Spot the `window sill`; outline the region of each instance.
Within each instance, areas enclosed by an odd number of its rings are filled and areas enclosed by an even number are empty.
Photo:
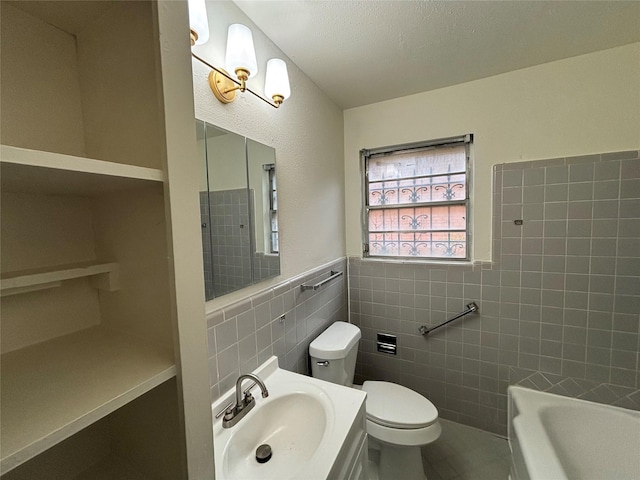
[[[373,257],[364,257],[360,256],[359,259],[361,263],[387,263],[407,265],[418,265],[441,266],[462,266],[471,267],[477,264],[477,262],[469,261],[452,261],[442,260],[442,261],[430,259],[418,259],[414,260],[394,258]]]

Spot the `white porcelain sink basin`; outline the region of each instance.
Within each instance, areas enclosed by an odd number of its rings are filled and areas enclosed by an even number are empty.
[[[269,392],[268,398],[261,398],[259,387],[255,386],[252,392],[257,405],[231,428],[222,428],[222,418],[213,420],[216,479],[300,479],[327,478],[341,447],[360,408],[364,403],[365,395],[361,392],[300,375],[278,368],[275,356],[254,372],[265,382]],[[233,388],[212,405],[214,416],[236,397]],[[272,457],[266,463],[259,463],[256,458],[256,448],[267,443],[272,449]],[[250,381],[244,380],[243,388],[250,386]]]
[[[282,471],[300,471],[316,452],[327,430],[327,422],[333,422],[333,415],[330,402],[326,399],[320,399],[305,392],[298,392],[281,395],[275,394],[231,429],[231,436],[226,446],[223,467],[225,475],[230,478],[277,478]],[[263,444],[268,444],[272,450],[272,458],[262,465],[255,460],[256,448]],[[316,392],[318,396],[322,397],[323,392]]]

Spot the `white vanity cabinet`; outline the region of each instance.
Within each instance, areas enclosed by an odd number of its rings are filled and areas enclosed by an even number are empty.
[[[187,24],[185,5],[145,1],[80,2],[68,1],[21,2],[3,1],[1,5],[0,212],[1,377],[0,422],[0,472],[3,480],[30,478],[84,478],[153,479],[207,478],[213,470],[210,431],[189,425],[210,422],[206,344],[201,259],[171,220],[181,213],[194,223],[189,233],[199,242],[197,185],[190,201],[189,166],[183,176],[175,175],[180,163],[192,153],[197,177],[188,35],[181,42],[180,27]],[[182,72],[185,82],[162,76],[172,67]],[[177,43],[163,50],[160,32]],[[186,101],[187,107],[165,101],[170,97]],[[186,277],[183,266],[197,269]]]
[[[342,479],[347,480],[366,480],[368,477],[368,443],[366,431],[366,406],[363,402],[340,451],[328,478]]]

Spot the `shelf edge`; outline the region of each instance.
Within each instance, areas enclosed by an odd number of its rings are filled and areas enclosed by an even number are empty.
[[[58,170],[117,177],[129,178],[157,182],[164,182],[165,176],[162,170],[106,161],[51,152],[34,150],[6,145],[0,145],[0,163],[7,163]]]
[[[29,445],[0,459],[0,475],[3,475],[29,460],[40,454],[76,433],[101,419],[168,380],[176,376],[177,369],[175,365],[172,366],[157,374],[131,389],[113,398],[104,404],[99,406],[83,415],[76,420],[52,432],[48,435],[35,441]]]
[[[61,281],[85,277],[93,277],[92,285],[96,288],[110,291],[114,291],[118,289],[119,267],[117,263],[110,262],[79,266],[68,266],[68,268],[57,268],[47,269],[41,272],[20,274],[19,272],[12,273],[13,276],[6,278],[0,280],[0,290],[2,296],[24,293],[31,291],[59,286]]]

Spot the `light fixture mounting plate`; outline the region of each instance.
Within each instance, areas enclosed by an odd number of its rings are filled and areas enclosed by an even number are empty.
[[[221,102],[227,104],[233,102],[235,99],[237,90],[234,88],[238,86],[231,80],[221,73],[214,70],[212,70],[209,74],[208,78],[210,87],[215,97]]]

